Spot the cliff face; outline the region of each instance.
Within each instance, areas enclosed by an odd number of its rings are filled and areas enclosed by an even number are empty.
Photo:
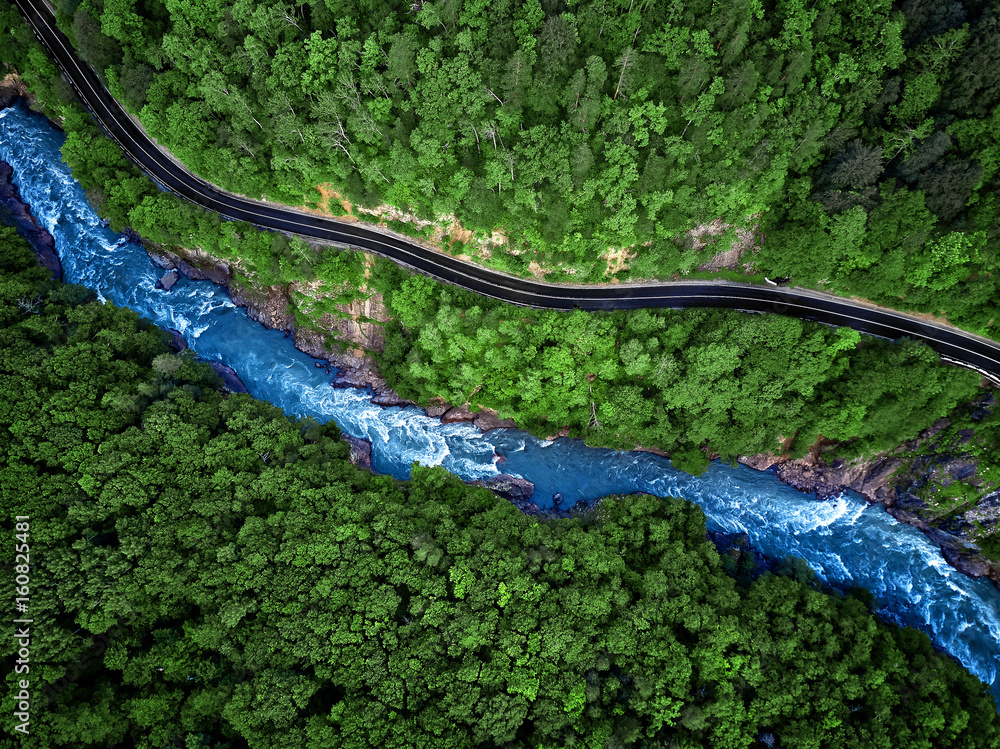
[[[296,340],[302,339],[304,345],[308,345],[320,350],[326,337],[333,336],[343,345],[344,351],[340,356],[349,355],[359,358],[365,358],[369,352],[381,352],[386,344],[382,325],[391,320],[381,294],[372,292],[364,286],[359,289],[360,293],[369,296],[334,305],[338,312],[316,315],[309,302],[322,299],[328,295],[320,283],[295,283],[288,285],[287,301],[292,304],[297,300],[309,300],[296,306],[310,318],[310,326],[299,326]]]

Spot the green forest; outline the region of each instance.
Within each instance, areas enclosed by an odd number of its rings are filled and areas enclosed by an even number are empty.
[[[973,396],[978,378],[971,373],[940,365],[931,350],[912,342],[893,344],[788,318],[723,312],[653,310],[607,314],[530,312],[446,287],[419,276],[410,277],[385,260],[366,269],[363,254],[311,247],[301,240],[259,231],[242,222],[229,222],[159,190],[133,166],[72,99],[71,93],[10,5],[2,21],[11,28],[15,43],[4,51],[6,61],[22,73],[52,114],[60,117],[67,134],[62,156],[113,228],[132,227],[148,240],[170,246],[196,247],[233,264],[240,281],[260,285],[283,285],[302,280],[322,281],[323,298],[291,296],[297,325],[309,326],[340,303],[378,290],[395,320],[386,330],[387,345],[379,366],[392,388],[421,404],[438,397],[451,404],[492,408],[540,437],[564,430],[593,444],[627,450],[640,445],[667,451],[676,466],[695,473],[704,469],[711,455],[731,460],[740,455],[782,450],[799,457],[820,437],[840,443],[836,454],[848,458],[893,448]],[[973,297],[950,289],[943,293],[949,305],[963,303]],[[962,281],[988,288],[988,274]],[[789,230],[790,238],[807,236],[802,228]],[[870,280],[878,274],[869,269],[857,273]],[[901,223],[898,232],[914,228]]]
[[[980,748],[997,744],[1000,720],[986,686],[934,650],[924,633],[879,623],[861,598],[823,592],[806,576],[753,575],[747,554],[719,553],[706,538],[702,511],[683,500],[642,496],[606,498],[591,515],[569,519],[530,518],[484,489],[466,486],[440,468],[416,468],[406,483],[355,468],[334,424],[289,420],[277,408],[244,395],[223,395],[209,366],[169,351],[167,335],[130,311],[99,303],[88,289],[51,281],[13,230],[0,228],[0,485],[5,515],[29,515],[32,576],[33,631],[31,673],[40,709],[16,745],[30,749],[112,747],[212,749],[316,747],[752,747],[775,741],[782,747]],[[14,640],[4,638],[4,659],[13,659]]]
[[[165,0],[58,0],[60,26],[152,134],[199,174],[235,192],[300,205],[317,203],[324,182],[362,206],[392,205],[426,219],[454,215],[469,229],[505,231],[510,242],[481,260],[514,273],[549,270],[548,280],[606,281],[608,250],[632,253],[621,278],[667,278],[692,272],[718,250],[728,249],[738,228],[756,227],[764,241],[742,259],[754,276],[790,276],[794,283],[940,315],[967,329],[993,334],[1000,221],[995,197],[1000,156],[1000,15],[988,0],[816,1],[794,0],[503,0],[232,2]],[[729,227],[706,251],[694,251],[687,231],[719,219]],[[135,222],[158,201],[150,194],[130,207]]]

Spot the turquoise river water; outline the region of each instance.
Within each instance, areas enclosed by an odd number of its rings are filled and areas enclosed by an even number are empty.
[[[540,507],[551,506],[551,495],[560,491],[567,506],[581,499],[589,501],[608,494],[638,492],[682,497],[701,505],[711,530],[745,533],[756,548],[773,558],[790,554],[804,558],[823,579],[836,584],[864,586],[873,593],[881,616],[925,630],[935,642],[992,687],[994,697],[1000,702],[1000,593],[986,581],[971,579],[952,568],[921,532],[898,521],[852,492],[821,502],[781,484],[773,475],[715,463],[698,478],[672,468],[668,460],[648,453],[591,449],[572,439],[540,440],[518,430],[494,430],[485,434],[467,423],[444,425],[415,408],[381,408],[371,404],[368,391],[331,388],[329,376],[279,332],[265,329],[232,304],[225,290],[206,281],[180,280],[169,293],[153,287],[162,271],[151,263],[142,247],[104,228],[59,155],[63,136],[45,120],[18,106],[0,111],[0,158],[14,168],[14,180],[39,223],[53,234],[66,281],[89,286],[104,300],[129,307],[162,326],[177,329],[202,358],[219,360],[235,369],[254,397],[276,404],[289,414],[335,421],[345,433],[372,441],[374,469],[406,479],[411,464],[440,465],[466,480],[487,478],[501,472],[528,478],[536,487],[533,499]]]

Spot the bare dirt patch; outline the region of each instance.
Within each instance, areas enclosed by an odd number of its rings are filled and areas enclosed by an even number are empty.
[[[320,193],[320,199],[315,207],[305,205],[298,207],[299,210],[348,223],[355,223],[361,220],[352,213],[353,205],[328,184],[324,183],[316,186],[316,190]],[[339,204],[343,212],[337,212],[330,209],[331,202]]]
[[[533,260],[528,263],[528,269],[532,276],[536,278],[544,281],[546,274],[552,272],[552,269],[543,268],[537,261]]]
[[[413,241],[434,250],[447,253],[464,260],[489,259],[495,249],[509,245],[509,238],[503,230],[496,230],[488,236],[483,236],[463,227],[457,217],[451,214],[441,215],[430,221],[386,204],[370,208],[353,204],[328,183],[317,184],[316,189],[321,196],[315,207],[301,207],[304,211],[346,222],[369,222],[385,227],[390,222],[397,221],[410,224],[418,229],[433,227],[429,237],[408,237]],[[468,247],[468,252],[455,255],[456,243],[461,243]],[[337,203],[344,212],[331,211],[330,206]]]
[[[607,266],[605,272],[605,276],[613,276],[620,272],[628,269],[630,261],[637,257],[637,252],[632,251],[635,246],[619,248],[609,247],[607,251],[600,256],[606,260]]]
[[[474,243],[474,234],[471,230],[465,229],[457,219],[448,226],[448,232],[452,239],[458,241],[468,244]]]
[[[730,245],[719,250],[708,260],[698,267],[699,271],[712,272],[722,270],[736,270],[741,269],[740,261],[745,252],[759,246],[763,239],[758,223],[746,228],[736,228],[735,237]],[[693,249],[699,252],[717,242],[713,239],[727,233],[733,227],[720,219],[697,226],[686,233]],[[743,263],[742,268],[745,272],[752,272],[752,263]],[[759,218],[760,214],[755,214],[749,218],[753,220]]]

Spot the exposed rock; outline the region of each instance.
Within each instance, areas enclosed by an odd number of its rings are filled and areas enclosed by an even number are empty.
[[[755,470],[773,469],[776,476],[783,482],[804,493],[816,493],[819,498],[835,496],[845,489],[850,489],[864,495],[871,501],[883,501],[892,494],[890,484],[894,474],[902,464],[901,460],[894,458],[883,458],[874,462],[854,461],[847,463],[838,460],[831,464],[824,463],[821,458],[808,456],[804,458],[791,460],[769,453],[738,457],[738,462]]]
[[[923,531],[931,542],[939,546],[946,561],[961,572],[974,577],[986,577],[996,584],[1000,585],[1000,563],[984,558],[975,544],[943,529],[934,527],[913,514],[896,506],[887,508],[887,512],[901,522],[909,524]]]
[[[940,419],[922,433],[921,438],[927,440],[931,439],[946,428],[951,425],[951,419],[946,417],[941,419]]]
[[[381,407],[392,407],[396,406],[403,407],[415,404],[411,401],[404,399],[389,390],[388,392],[376,395],[369,401],[374,404]]]
[[[895,500],[895,506],[911,512],[923,509],[927,509],[928,505],[921,499],[909,492],[904,492],[899,494]]]
[[[789,460],[767,453],[739,458],[739,462],[757,470],[772,468],[781,480],[804,492],[814,492],[821,498],[848,488],[864,495],[869,501],[883,504],[887,512],[900,521],[922,530],[931,542],[941,547],[944,558],[959,571],[975,577],[986,577],[1000,587],[1000,564],[984,557],[975,541],[981,534],[977,525],[988,529],[1000,525],[1000,490],[984,497],[962,515],[928,523],[920,517],[929,510],[929,505],[915,493],[920,487],[946,486],[958,480],[975,487],[983,485],[983,480],[976,477],[977,467],[973,459],[938,455],[918,456],[911,460],[906,455],[929,445],[933,449],[949,448],[933,444],[934,439],[952,423],[946,418],[939,420],[915,438],[904,443],[892,453],[865,460],[823,462],[821,445],[803,460]],[[972,403],[973,418],[994,404],[992,392]],[[958,434],[963,445],[974,436],[973,430],[961,430]],[[905,473],[899,472],[908,463]]]
[[[218,361],[210,361],[210,366],[219,374],[223,381],[224,389],[232,393],[247,393],[249,392],[234,370],[226,365]]]
[[[822,482],[822,470],[801,463],[797,461],[789,461],[789,462],[777,464],[776,474],[781,481],[800,491],[808,493],[816,493],[818,498],[824,498],[838,494],[841,490],[839,486],[833,486],[828,482]]]
[[[529,480],[507,474],[499,474],[485,480],[475,481],[472,485],[482,486],[511,501],[520,500],[530,500],[534,491],[534,484]]]
[[[669,453],[659,448],[651,447],[638,446],[634,449],[639,452],[648,452],[656,455],[661,457],[670,458]]]
[[[451,407],[443,401],[443,399],[438,398],[431,400],[425,409],[428,416],[432,418],[438,418],[444,415]]]
[[[173,270],[178,266],[166,255],[151,251],[147,247],[147,253],[151,261],[155,265],[165,270]]]
[[[172,270],[160,278],[155,284],[155,288],[161,289],[165,291],[170,291],[174,285],[179,280],[180,276],[179,271]]]
[[[210,257],[206,254],[198,252],[191,252],[187,259],[163,248],[151,250],[147,246],[147,251],[154,263],[166,269],[169,263],[175,269],[191,280],[208,280],[228,288],[233,278],[232,270],[228,264]]]
[[[342,438],[351,446],[349,459],[352,464],[361,468],[371,471],[371,456],[372,446],[370,441],[362,438],[346,435]]]
[[[975,405],[978,406],[970,416],[975,421],[980,421],[990,415],[994,406],[996,405],[996,399],[991,389],[987,394],[977,401]]]
[[[892,458],[879,461],[874,464],[864,477],[860,485],[849,487],[873,500],[878,490],[888,485],[892,477],[902,464],[902,460]]]
[[[23,99],[28,100],[31,95],[24,84],[16,73],[9,73],[0,80],[0,110],[17,104],[19,99]]]
[[[966,479],[974,475],[977,470],[976,465],[966,460],[957,459],[949,462],[943,469],[955,479],[960,480]]]
[[[294,316],[288,312],[290,301],[284,287],[278,286],[261,289],[251,289],[236,281],[226,284],[232,301],[238,306],[246,308],[248,317],[268,328],[287,332],[292,330],[294,325]],[[323,348],[311,348],[307,350],[298,345],[298,340],[296,337],[296,347],[313,357],[323,359],[327,357]]]
[[[738,462],[755,470],[762,471],[766,470],[780,461],[779,457],[769,452],[760,454],[748,456],[739,456]]]
[[[453,423],[473,421],[477,416],[464,407],[452,407],[441,416],[442,423]]]
[[[502,428],[516,428],[516,423],[511,420],[500,419],[498,413],[490,409],[483,409],[475,415],[473,424],[482,431],[485,432],[495,429]]]
[[[962,517],[968,523],[979,523],[985,526],[989,526],[997,524],[1000,520],[1000,491],[996,491],[983,498],[977,503],[976,507],[964,513]]]
[[[172,335],[171,347],[177,354],[189,348],[186,341],[180,332],[172,328],[168,328],[167,331]]]
[[[346,387],[363,389],[369,385],[369,380],[366,376],[366,372],[360,368],[347,368],[349,369],[338,370],[338,375],[334,381],[335,387]]]
[[[48,231],[39,225],[30,211],[30,206],[22,200],[18,187],[12,182],[13,168],[5,162],[0,161],[0,222],[13,226],[26,240],[34,253],[39,264],[49,270],[53,279],[61,280],[62,276],[61,263],[55,249],[54,239]]]
[[[554,493],[552,499],[554,507],[558,508],[562,504],[563,500],[563,495],[560,493]]]
[[[185,251],[183,256],[165,248],[147,248],[153,262],[165,269],[177,269],[187,277],[198,280],[210,280],[227,288],[234,304],[246,308],[248,317],[266,327],[294,335],[294,344],[298,350],[327,363],[340,370],[338,380],[346,387],[370,387],[377,396],[394,405],[406,405],[410,403],[393,392],[374,368],[371,360],[360,351],[351,352],[331,351],[328,345],[331,334],[345,335],[331,315],[323,316],[335,322],[326,326],[327,330],[308,329],[296,326],[294,316],[289,310],[292,301],[285,286],[254,288],[233,279],[233,271],[230,265],[199,252]],[[357,302],[356,317],[366,315],[373,319],[389,320],[385,311],[374,298]],[[378,348],[375,333],[367,328],[363,331],[365,346]],[[370,324],[351,320],[340,327],[360,329]],[[352,310],[351,305],[345,305],[345,310],[350,314]],[[348,336],[349,342],[358,342]]]
[[[470,482],[470,485],[489,489],[497,495],[509,501],[526,514],[537,514],[541,511],[537,504],[530,501],[534,490],[534,484],[526,479],[506,474],[499,474],[488,479]]]
[[[948,563],[961,572],[972,577],[986,577],[997,580],[998,568],[988,560],[980,556],[960,550],[949,545],[941,547],[942,553]]]

